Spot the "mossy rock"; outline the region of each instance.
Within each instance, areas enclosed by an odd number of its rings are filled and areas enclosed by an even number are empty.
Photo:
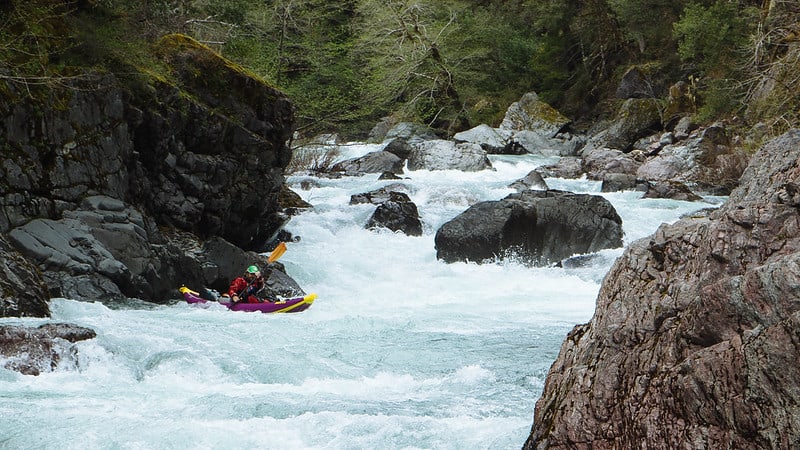
[[[155,51],[170,67],[178,85],[214,108],[227,106],[226,98],[248,99],[250,103],[272,103],[285,96],[257,75],[238,64],[223,57],[217,52],[188,36],[181,34],[169,34],[158,41]]]

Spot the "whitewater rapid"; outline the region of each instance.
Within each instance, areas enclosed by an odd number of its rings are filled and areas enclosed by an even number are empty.
[[[438,227],[478,201],[500,199],[513,191],[506,186],[550,159],[527,156],[492,156],[493,170],[470,173],[451,171],[408,171],[402,180],[420,213],[425,233],[418,237],[362,229],[375,205],[349,205],[350,197],[397,181],[378,181],[375,174],[337,179],[316,179],[301,174],[288,177],[288,184],[315,208],[292,218],[287,229],[302,239],[291,243],[281,261],[304,289],[319,295],[312,308],[302,313],[285,315],[234,313],[221,307],[197,308],[177,301],[159,306],[138,302],[124,309],[66,299],[51,300],[52,321],[76,323],[97,330],[97,339],[76,344],[78,358],[53,372],[34,377],[0,369],[0,448],[17,449],[256,449],[513,449],[522,447],[531,427],[535,402],[565,335],[577,324],[590,321],[601,280],[622,249],[606,250],[589,266],[577,269],[529,268],[506,260],[492,264],[443,263],[437,260],[433,237]],[[674,221],[682,214],[722,203],[721,197],[695,203],[666,200],[642,200],[639,192],[601,193],[598,181],[547,179],[551,188],[599,194],[610,200],[622,218],[626,243],[651,234],[661,223]],[[361,155],[375,148],[364,144],[344,147],[341,159]],[[38,325],[46,319],[0,319],[0,324]],[[313,184],[310,190],[300,188],[303,181]]]

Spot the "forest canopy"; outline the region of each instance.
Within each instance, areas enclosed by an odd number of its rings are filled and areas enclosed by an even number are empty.
[[[690,80],[700,121],[749,113],[751,119],[798,125],[798,66],[785,63],[797,60],[800,6],[789,1],[667,0],[261,0],[78,0],[70,2],[47,0],[13,0],[0,3],[0,77],[29,83],[44,82],[74,73],[70,67],[88,65],[112,71],[133,67],[158,72],[157,62],[147,53],[162,34],[185,33],[244,66],[288,94],[297,107],[297,129],[305,134],[331,130],[358,137],[383,117],[423,122],[450,134],[481,123],[497,125],[510,103],[531,90],[579,123],[593,120],[615,109],[614,93],[625,70],[639,66],[650,78],[653,98],[663,97],[671,83]],[[765,92],[766,80],[779,74],[785,82],[779,109]]]

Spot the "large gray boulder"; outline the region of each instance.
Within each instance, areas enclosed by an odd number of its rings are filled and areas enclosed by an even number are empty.
[[[593,320],[571,331],[548,375],[541,398],[537,402],[532,430],[524,449],[614,448],[793,448],[800,440],[800,332],[800,196],[798,190],[800,171],[800,130],[793,130],[763,146],[753,158],[738,187],[724,206],[706,215],[695,215],[660,227],[654,235],[632,243],[614,265],[602,284]]]
[[[480,145],[473,143],[458,143],[446,140],[436,139],[421,142],[415,145],[408,159],[407,166],[409,170],[447,170],[478,171],[488,169],[492,167],[486,152]]]
[[[622,247],[622,221],[611,204],[604,197],[552,190],[546,191],[527,190],[520,193],[512,194],[501,200],[477,203],[458,216],[441,226],[434,237],[438,257],[446,262],[469,261],[480,263],[489,260],[511,256],[533,265],[549,265],[578,254],[592,253],[603,249]]]
[[[374,151],[360,157],[350,159],[336,163],[329,170],[333,172],[343,172],[344,174],[354,176],[366,173],[383,173],[387,172],[395,174],[403,174],[403,169],[404,161],[395,154],[387,151]]]
[[[111,197],[96,196],[86,198],[78,210],[66,212],[61,220],[37,219],[11,231],[8,236],[15,248],[30,261],[36,264],[41,272],[49,295],[80,300],[114,302],[135,298],[161,303],[177,297],[176,290],[182,283],[197,289],[204,285],[225,292],[230,281],[241,273],[244,267],[253,264],[266,267],[266,258],[255,253],[246,251],[218,237],[202,241],[189,232],[163,231],[133,207]]]
[[[574,156],[578,154],[580,149],[585,145],[586,141],[582,136],[565,133],[560,133],[553,137],[549,136],[542,132],[531,130],[521,130],[513,133],[510,139],[510,143],[513,148],[521,149],[530,154],[545,156]]]
[[[453,140],[457,142],[466,142],[478,144],[489,154],[520,154],[525,152],[515,151],[514,146],[510,144],[511,131],[507,130],[493,128],[485,124],[481,124],[473,128],[457,133],[453,136]]]
[[[368,220],[365,228],[370,229],[385,228],[395,232],[401,232],[410,236],[421,236],[423,231],[417,207],[406,194],[398,192],[391,192],[388,200],[380,203]]]

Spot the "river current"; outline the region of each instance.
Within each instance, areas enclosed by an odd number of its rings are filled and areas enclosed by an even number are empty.
[[[291,175],[287,181],[314,209],[293,217],[286,229],[300,237],[281,258],[289,274],[307,291],[319,294],[315,304],[304,313],[280,315],[232,312],[216,305],[203,309],[176,300],[165,306],[140,303],[121,309],[67,299],[51,300],[52,320],[76,323],[97,330],[98,338],[77,344],[78,358],[53,372],[33,377],[0,368],[0,449],[519,449],[527,437],[546,374],[568,332],[577,324],[590,321],[602,279],[623,249],[606,250],[588,266],[572,269],[526,267],[509,260],[480,265],[469,263],[446,264],[437,260],[433,239],[437,228],[478,201],[501,199],[513,191],[506,186],[536,167],[554,160],[528,156],[491,156],[494,169],[471,173],[452,171],[406,171],[404,182],[423,222],[424,232],[419,238],[363,228],[375,205],[349,205],[350,196],[379,188],[395,181],[378,181],[376,174],[330,180]],[[640,199],[641,192],[600,193],[600,184],[595,181],[547,179],[550,188],[604,195],[622,216],[626,243],[652,234],[661,223],[674,221],[685,213],[720,204],[724,198],[710,197],[703,202]],[[376,149],[368,145],[344,146],[342,160]],[[48,320],[7,318],[1,324],[37,325]],[[314,181],[310,190],[300,188],[302,181]]]

